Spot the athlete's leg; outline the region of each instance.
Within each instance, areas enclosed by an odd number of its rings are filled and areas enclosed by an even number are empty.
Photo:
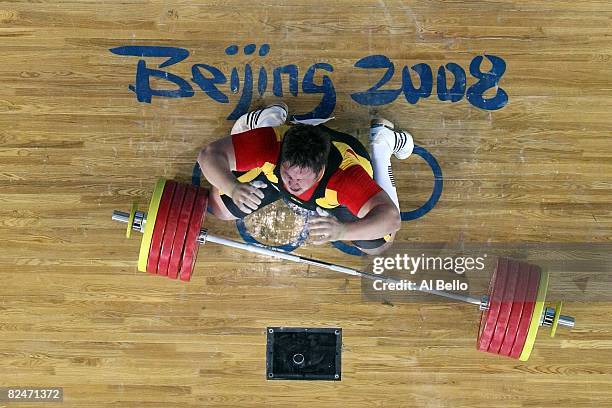
[[[395,233],[392,233],[388,238],[388,240],[379,246],[370,248],[366,248],[360,247],[357,245],[361,251],[369,255],[378,255],[382,253],[388,249],[393,243],[395,237]]]
[[[374,179],[379,185],[389,196],[395,204],[399,211],[399,202],[391,165],[391,154],[401,160],[406,159],[412,153],[414,146],[412,136],[407,132],[394,130],[393,123],[385,119],[374,119],[371,124],[369,137]]]
[[[288,113],[288,108],[286,104],[282,102],[280,102],[268,106],[264,108],[255,110],[241,116],[235,123],[231,131],[231,134],[241,133],[252,129],[264,127],[277,127],[283,125],[286,121]]]
[[[239,219],[229,211],[223,202],[219,189],[212,185],[209,195],[208,208],[208,212],[212,214],[217,218],[221,220],[234,220]]]
[[[355,240],[351,242],[363,252],[370,255],[376,255],[381,253],[390,247],[395,237],[395,232],[382,238],[370,240]],[[350,212],[345,206],[340,206],[326,211],[316,211],[322,216],[332,216],[336,218],[341,222],[348,223],[358,220],[358,217]]]

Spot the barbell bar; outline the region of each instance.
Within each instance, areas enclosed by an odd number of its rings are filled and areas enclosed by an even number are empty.
[[[302,263],[327,269],[342,273],[374,280],[380,280],[384,282],[398,284],[400,281],[387,277],[357,270],[343,266],[289,253],[275,248],[267,247],[263,245],[249,244],[217,236],[210,234],[206,228],[201,228],[196,240],[201,245],[210,242],[238,249],[244,250],[261,255],[269,256],[298,263]],[[456,293],[423,288],[421,291],[440,296],[484,307],[487,298],[476,298]],[[139,211],[137,211],[134,218],[135,220],[133,228],[135,231],[142,232],[146,221],[146,214]],[[124,223],[128,222],[129,214],[121,211],[113,210],[112,220]]]
[[[259,244],[249,244],[213,235],[205,228],[201,228],[208,199],[208,190],[160,178],[156,184],[149,206],[149,213],[138,211],[134,203],[129,213],[113,210],[112,220],[128,224],[127,229],[143,233],[138,264],[138,269],[156,274],[158,265],[160,274],[186,281],[190,280],[198,247],[209,242],[293,262],[306,264],[358,277],[394,284],[402,283],[395,279],[311,258],[293,254]],[[573,328],[576,322],[573,317],[560,314],[561,302],[554,307],[543,307],[548,285],[548,272],[543,272],[537,266],[500,257],[491,279],[488,295],[477,298],[457,293],[418,287],[419,291],[478,306],[483,313],[477,341],[477,349],[526,361],[530,356],[539,326],[551,327],[551,338],[555,333],[558,326]],[[162,245],[166,245],[164,260],[160,262],[159,257]],[[177,198],[173,195],[178,185],[181,193]]]

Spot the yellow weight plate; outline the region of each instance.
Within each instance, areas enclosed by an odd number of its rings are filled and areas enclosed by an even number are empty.
[[[546,298],[549,276],[548,272],[542,272],[541,274],[537,296],[529,329],[525,343],[519,358],[520,361],[527,361],[529,358],[532,351],[540,324],[540,322],[544,308],[545,298]]]
[[[137,210],[138,203],[134,202],[132,205],[129,215],[127,228],[126,231],[126,238],[130,238],[133,226],[135,215],[135,214]]]
[[[558,327],[559,319],[562,307],[563,302],[558,302],[555,309],[555,313],[551,328],[550,334],[550,338],[555,336],[557,327]]]
[[[166,181],[165,179],[159,178],[155,186],[146,217],[145,227],[141,244],[138,262],[138,270],[142,272],[146,272],[147,262],[156,218],[161,199]]]

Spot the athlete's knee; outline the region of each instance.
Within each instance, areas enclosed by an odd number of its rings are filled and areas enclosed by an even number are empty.
[[[360,250],[368,255],[379,255],[383,253],[388,249],[389,249],[393,242],[392,240],[391,240],[380,246],[375,248],[360,248]]]
[[[217,218],[224,221],[229,221],[238,219],[227,208],[224,203],[217,188],[213,187],[210,192],[209,199],[208,208],[208,212],[215,216]]]
[[[218,209],[209,206],[208,211],[214,216],[218,219],[222,221],[230,221],[235,220],[238,218],[236,217],[230,213],[226,213],[222,211],[218,211]]]
[[[388,238],[385,238],[385,242],[380,245],[375,246],[369,245],[365,245],[365,247],[360,247],[362,246],[357,245],[361,251],[368,255],[378,255],[383,253],[391,247],[393,243],[396,234],[392,233]],[[377,240],[373,242],[377,242]]]

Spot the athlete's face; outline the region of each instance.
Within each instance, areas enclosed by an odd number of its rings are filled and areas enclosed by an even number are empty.
[[[280,174],[285,188],[293,195],[301,195],[313,186],[320,178],[324,170],[324,169],[317,173],[311,169],[295,166],[291,166],[286,162],[282,162],[280,170]]]

